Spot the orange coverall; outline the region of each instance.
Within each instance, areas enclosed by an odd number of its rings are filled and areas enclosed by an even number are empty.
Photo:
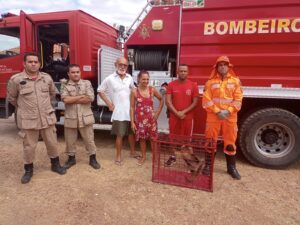
[[[205,132],[206,138],[211,138],[217,140],[221,127],[224,141],[224,153],[228,155],[236,155],[236,147],[235,143],[237,138],[237,113],[241,108],[243,95],[239,78],[235,74],[232,69],[232,65],[229,63],[229,71],[226,77],[222,81],[222,76],[219,75],[217,71],[217,63],[223,61],[229,62],[228,58],[224,60],[220,57],[215,65],[210,78],[205,85],[202,101],[202,106],[207,112],[206,130]],[[226,119],[220,120],[216,114],[222,110],[227,110],[231,113]],[[227,149],[227,145],[232,145],[233,149]]]

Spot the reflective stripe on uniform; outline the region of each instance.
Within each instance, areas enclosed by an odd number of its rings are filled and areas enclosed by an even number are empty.
[[[228,103],[232,103],[232,99],[228,99],[218,98],[214,98],[211,100],[215,103],[222,103],[220,104]]]
[[[215,104],[214,103],[213,101],[210,101],[202,104],[203,108],[206,108],[211,106]]]
[[[234,101],[233,100],[232,105],[239,109],[241,108],[242,103],[239,101]]]
[[[218,83],[213,84],[211,85],[211,89],[213,89],[220,88],[220,84]]]
[[[233,83],[228,83],[227,86],[228,89],[231,89],[235,88],[236,85]]]

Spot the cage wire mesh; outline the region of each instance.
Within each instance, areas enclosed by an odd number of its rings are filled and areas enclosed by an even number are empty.
[[[202,190],[213,192],[213,169],[216,146],[216,142],[213,141],[202,136],[183,136],[167,134],[159,134],[157,138],[154,142],[153,157],[152,181],[155,182]]]

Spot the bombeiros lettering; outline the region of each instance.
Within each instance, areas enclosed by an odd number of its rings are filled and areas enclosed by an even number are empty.
[[[250,20],[229,21],[207,22],[204,23],[204,35],[228,35],[249,34],[258,34],[281,33],[300,33],[300,18],[291,19],[283,18],[281,19],[272,19]]]

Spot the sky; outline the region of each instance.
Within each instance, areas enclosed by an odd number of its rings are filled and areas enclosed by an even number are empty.
[[[117,24],[120,25],[130,26],[134,21],[147,3],[147,0],[53,0],[49,1],[39,0],[0,0],[0,14],[10,12],[18,15],[21,9],[27,14],[34,13],[57,11],[71,10],[78,9],[82,10],[103,21],[111,25]]]
[[[80,9],[93,16],[113,26],[116,25],[123,25],[128,28],[130,27],[147,3],[147,0],[53,0],[49,1],[39,0],[0,0],[0,14],[6,13],[8,12],[19,15],[21,9],[27,14],[58,11],[75,10]],[[0,51],[9,49],[14,47],[18,45],[19,41],[17,38],[11,38],[9,39],[5,36],[0,35]]]

